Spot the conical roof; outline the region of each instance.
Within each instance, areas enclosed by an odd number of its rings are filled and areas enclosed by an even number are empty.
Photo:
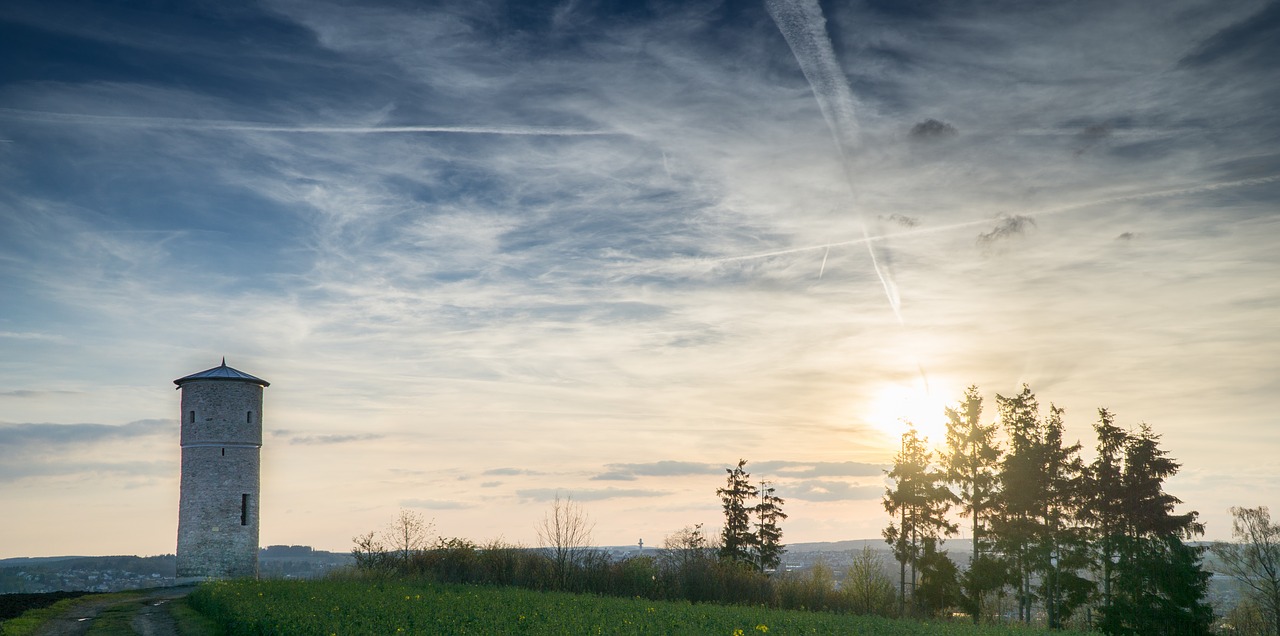
[[[180,387],[186,382],[211,380],[218,381],[237,381],[254,383],[265,387],[269,386],[269,382],[227,366],[224,357],[220,366],[196,373],[174,380],[174,383]]]

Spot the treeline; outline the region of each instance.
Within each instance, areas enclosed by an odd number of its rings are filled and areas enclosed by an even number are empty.
[[[1026,385],[1017,396],[996,396],[997,424],[982,421],[983,401],[976,387],[970,387],[957,408],[947,408],[946,445],[934,452],[912,427],[903,436],[883,502],[892,519],[883,534],[900,566],[899,609],[930,616],[960,608],[976,621],[1012,618],[1025,622],[1042,619],[1050,628],[1072,624],[1114,634],[1208,634],[1214,618],[1206,598],[1210,574],[1202,569],[1202,549],[1186,542],[1204,533],[1196,512],[1175,512],[1180,500],[1165,491],[1163,484],[1181,468],[1159,445],[1160,437],[1145,423],[1129,431],[1116,425],[1113,413],[1101,408],[1093,428],[1097,436],[1094,460],[1084,463],[1080,443],[1068,443],[1064,437],[1063,410],[1051,404],[1043,415],[1034,393]],[[962,572],[941,547],[944,540],[960,531],[952,512],[965,519],[973,554]],[[1016,617],[998,616],[989,610],[1006,597],[1016,606]]]
[[[557,499],[538,529],[544,548],[531,548],[494,541],[483,545],[461,538],[436,538],[430,542],[432,525],[414,512],[404,510],[386,530],[355,537],[355,570],[362,576],[412,578],[436,582],[514,586],[543,591],[563,591],[664,600],[765,606],[784,609],[813,609],[890,616],[895,614],[893,586],[877,553],[864,549],[844,574],[845,584],[837,591],[833,571],[820,565],[803,574],[767,573],[760,569],[758,557],[736,558],[725,552],[717,537],[708,537],[701,524],[686,527],[666,537],[663,548],[618,559],[589,546],[589,519],[574,501]]]

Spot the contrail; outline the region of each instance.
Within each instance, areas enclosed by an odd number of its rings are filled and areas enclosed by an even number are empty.
[[[850,196],[856,207],[857,193],[852,179],[851,155],[857,149],[859,129],[856,118],[856,100],[840,67],[825,26],[826,21],[816,0],[766,0],[766,8],[788,44],[811,88],[839,152]],[[896,284],[876,254],[863,216],[859,212],[859,222],[874,270],[880,280],[891,309],[900,325],[905,325],[901,312],[900,296]]]
[[[23,120],[76,125],[97,125],[132,128],[180,130],[331,134],[442,133],[539,136],[593,136],[622,134],[613,131],[539,126],[494,126],[469,125],[453,126],[431,125],[374,126],[284,125],[237,121],[150,117],[112,116],[68,113],[59,113],[0,108],[0,117]]]
[[[828,246],[824,254],[818,278],[820,281],[825,270],[825,265],[826,265],[830,250],[830,247]]]
[[[1165,198],[1280,182],[1280,173],[1267,176],[1128,194],[1097,199],[1034,211],[1018,211],[1021,216],[1038,217],[1051,216],[1109,204],[1141,200]],[[724,263],[765,258],[867,243],[885,240],[890,237],[884,235],[868,236],[864,234],[862,238],[799,247],[745,255],[701,260],[706,263]],[[895,238],[937,233],[970,227],[991,225],[993,218],[984,218],[936,226],[918,227],[897,232],[891,235]]]

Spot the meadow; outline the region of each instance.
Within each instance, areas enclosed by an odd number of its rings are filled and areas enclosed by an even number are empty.
[[[433,583],[412,583],[388,580],[262,581],[245,580],[204,584],[187,598],[187,603],[231,634],[285,635],[488,634],[558,635],[591,634],[686,634],[740,636],[804,634],[857,634],[899,636],[929,635],[986,636],[1040,634],[1048,631],[1008,626],[975,626],[967,622],[925,622],[843,614],[597,596],[556,592],[540,592],[517,588]]]

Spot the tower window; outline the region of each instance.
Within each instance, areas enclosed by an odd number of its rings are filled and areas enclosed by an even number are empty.
[[[196,417],[195,411],[191,410],[190,412],[189,410],[189,422],[191,423],[195,423]]]
[[[248,411],[246,415],[246,423],[252,423],[252,415],[253,415],[252,411]]]
[[[249,494],[242,494],[241,507],[241,516],[240,521],[242,526],[247,525],[248,515]]]
[[[224,456],[225,456],[225,448],[222,448],[221,451],[221,455]]]

